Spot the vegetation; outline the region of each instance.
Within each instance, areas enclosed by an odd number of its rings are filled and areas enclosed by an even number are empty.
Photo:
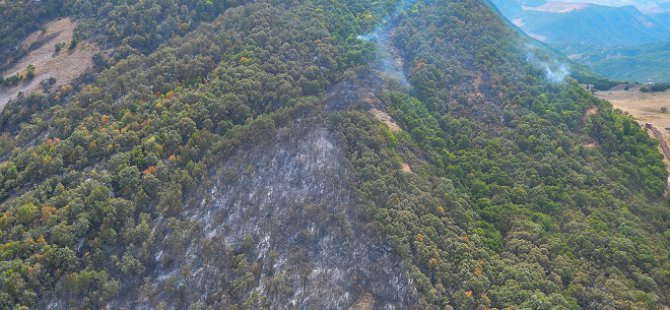
[[[55,53],[60,53],[60,52],[65,45],[65,43],[63,42],[59,43],[57,43],[54,48],[55,49]]]
[[[5,78],[0,77],[0,87],[11,87],[17,85],[20,81],[21,83],[22,77],[18,74],[12,76],[11,77]]]
[[[594,71],[599,74],[610,78],[620,80],[635,81],[641,83],[653,82],[660,83],[666,83],[670,82],[670,73],[667,69],[667,64],[670,60],[670,42],[664,42],[660,43],[646,44],[627,47],[610,48],[594,47],[587,53],[583,54],[579,60],[592,66]]]
[[[81,0],[64,3],[62,10],[81,19],[80,37],[112,45],[112,57],[99,56],[100,72],[80,85],[26,96],[10,103],[0,115],[0,308],[37,308],[59,297],[67,308],[103,308],[129,289],[141,288],[159,242],[168,242],[177,249],[187,242],[194,228],[181,213],[208,178],[210,171],[237,149],[308,113],[336,132],[355,172],[355,204],[370,227],[404,259],[421,297],[416,309],[478,309],[483,308],[566,309],[655,309],[670,303],[670,210],[663,196],[667,174],[655,142],[629,118],[571,82],[556,84],[545,81],[543,70],[527,63],[522,40],[480,1],[418,1],[401,15],[392,41],[400,50],[412,89],[404,90],[391,83],[383,88],[383,104],[404,130],[394,133],[360,110],[324,111],[321,98],[339,81],[350,80],[376,65],[375,45],[355,38],[370,31],[395,9],[396,1],[322,0],[286,1],[122,1]],[[271,308],[263,296],[250,292],[258,278],[253,259],[240,253],[220,253],[230,256],[232,272],[221,277],[231,287],[210,305],[231,309]],[[151,232],[160,217],[178,236],[166,241]],[[402,173],[400,167],[405,160],[412,165],[413,174]],[[597,115],[585,119],[585,112],[594,106],[599,108]],[[4,28],[19,19],[0,20]]]
[[[580,83],[588,85],[592,85],[594,90],[602,91],[606,91],[611,89],[622,83],[605,78],[601,77],[593,73],[587,68],[581,65],[577,65],[572,67],[573,71],[571,75],[573,77]]]
[[[35,76],[35,69],[36,69],[34,65],[30,64],[29,64],[26,70],[26,73],[25,78],[28,80],[32,80]]]
[[[662,92],[666,91],[670,89],[670,84],[664,83],[656,83],[652,84],[649,84],[644,86],[640,88],[640,91],[645,93],[652,92]]]

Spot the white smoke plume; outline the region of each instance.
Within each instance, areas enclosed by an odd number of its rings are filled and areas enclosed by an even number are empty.
[[[409,86],[409,83],[403,69],[402,62],[393,47],[389,37],[390,33],[392,33],[396,25],[398,18],[402,12],[408,10],[411,6],[415,4],[416,0],[406,0],[398,2],[394,10],[389,16],[385,17],[382,21],[372,32],[358,36],[358,39],[365,41],[374,41],[377,45],[379,54],[378,57],[381,67],[380,69],[393,77],[397,78],[402,86]]]
[[[557,60],[553,59],[549,59],[543,60],[537,55],[540,51],[537,47],[530,45],[526,45],[527,54],[526,58],[529,63],[541,69],[544,73],[547,80],[553,83],[558,83],[565,82],[566,78],[570,75],[570,71],[568,67],[563,63]]]

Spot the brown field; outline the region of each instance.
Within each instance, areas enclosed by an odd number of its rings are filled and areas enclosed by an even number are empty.
[[[86,42],[80,42],[75,50],[69,52],[68,47],[71,41],[76,24],[69,17],[46,24],[46,32],[38,31],[33,33],[23,42],[22,47],[30,51],[15,66],[1,73],[4,78],[17,74],[24,75],[27,67],[31,64],[35,67],[35,77],[30,81],[22,81],[17,86],[9,88],[0,88],[0,112],[11,99],[16,97],[20,92],[27,94],[39,90],[41,82],[50,78],[56,78],[55,87],[68,84],[88,70],[93,67],[92,57],[98,50],[93,44]],[[60,43],[66,44],[59,53],[55,53],[55,46]]]
[[[670,91],[659,93],[644,93],[639,91],[639,86],[635,87],[631,87],[628,91],[621,87],[617,87],[610,91],[600,91],[595,93],[596,97],[609,101],[614,107],[630,114],[642,125],[646,123],[651,123],[656,127],[663,130],[665,136],[670,136],[670,131],[664,130],[665,127],[670,127]],[[663,107],[669,108],[669,111],[665,113],[661,112]]]
[[[523,6],[523,10],[527,10],[544,12],[557,13],[569,13],[577,10],[581,10],[587,7],[589,5],[586,3],[558,2],[552,2],[550,1],[542,5],[536,6]]]

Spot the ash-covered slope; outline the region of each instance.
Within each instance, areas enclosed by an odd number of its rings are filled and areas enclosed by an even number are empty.
[[[212,185],[203,185],[199,191],[202,195],[177,216],[186,219],[187,232],[174,228],[164,219],[160,219],[154,238],[160,238],[145,284],[117,305],[122,305],[150,309],[165,304],[171,309],[180,309],[193,304],[211,305],[217,308],[226,308],[239,301],[218,299],[232,290],[243,296],[249,293],[257,294],[257,306],[269,305],[273,309],[348,309],[368,295],[372,297],[371,309],[404,309],[416,303],[416,292],[401,259],[387,246],[374,239],[359,218],[353,205],[352,169],[332,132],[310,123],[280,130],[273,136],[243,147],[219,166]]]

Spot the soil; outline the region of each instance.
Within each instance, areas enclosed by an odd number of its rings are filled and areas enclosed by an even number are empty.
[[[374,298],[371,294],[367,293],[367,294],[362,295],[350,309],[351,310],[370,310],[374,309],[375,302]]]

